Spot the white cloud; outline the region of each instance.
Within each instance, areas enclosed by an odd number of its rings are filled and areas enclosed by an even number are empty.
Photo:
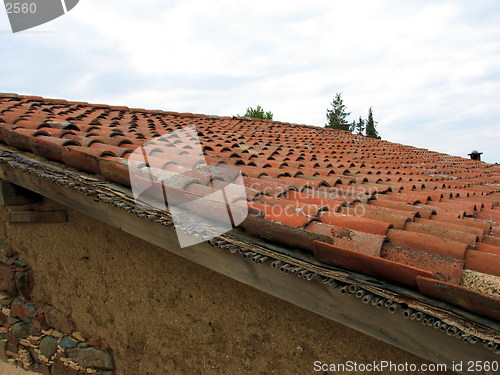
[[[494,1],[472,2],[464,1],[320,1],[316,0],[279,2],[256,0],[249,2],[222,0],[211,2],[192,0],[163,2],[153,0],[146,2],[84,0],[67,15],[23,35],[0,34],[0,47],[5,53],[0,74],[1,90],[152,108],[229,115],[243,112],[247,106],[259,104],[272,111],[279,120],[317,125],[324,125],[326,108],[336,92],[341,92],[353,119],[366,115],[369,106],[373,106],[382,136],[389,140],[464,156],[474,148],[480,149],[488,161],[500,161],[500,106],[500,29],[499,5]],[[0,12],[0,29],[7,20]]]

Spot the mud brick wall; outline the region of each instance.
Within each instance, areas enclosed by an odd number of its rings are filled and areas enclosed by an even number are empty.
[[[106,341],[112,349],[115,375],[151,375],[302,374],[313,373],[313,361],[336,362],[355,361],[364,363],[383,360],[420,364],[428,362],[408,353],[202,267],[49,199],[23,206],[0,207],[0,237],[32,268],[33,286],[30,290],[29,304],[44,312],[47,324],[57,332],[45,335],[59,340],[61,333],[81,348],[87,345],[106,353],[106,346],[101,347],[91,337],[82,343],[72,334],[76,331],[89,333]],[[66,210],[67,223],[10,224],[8,220],[10,211],[29,210]],[[78,374],[58,359],[52,367],[52,375]],[[71,348],[66,348],[66,359]]]
[[[37,306],[29,302],[30,292],[33,286],[33,278],[31,269],[26,262],[19,260],[17,256],[4,241],[0,240],[0,247],[4,251],[0,258],[0,359],[17,365],[25,369],[48,375],[66,375],[89,374],[113,375],[114,364],[110,349],[104,341],[76,331],[74,322],[60,311],[49,305]]]

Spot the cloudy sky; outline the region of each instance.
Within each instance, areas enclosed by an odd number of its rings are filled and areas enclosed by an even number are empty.
[[[353,120],[365,115],[372,105],[381,136],[387,140],[462,156],[475,149],[484,152],[483,160],[500,163],[500,3],[496,0],[470,0],[441,1],[413,0],[325,1],[223,0],[207,1],[189,0],[175,1],[81,0],[77,7],[64,16],[32,30],[12,34],[4,8],[0,10],[0,91],[172,111],[225,115],[243,114],[248,106],[262,105],[264,109],[272,111],[276,120],[324,126],[325,112],[335,93],[341,93]]]

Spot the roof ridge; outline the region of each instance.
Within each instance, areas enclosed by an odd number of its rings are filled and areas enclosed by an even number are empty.
[[[347,134],[353,134],[348,131],[328,128],[312,125],[295,123],[284,121],[255,118],[244,116],[231,116],[223,115],[203,114],[187,112],[182,112],[154,109],[150,109],[122,106],[117,106],[105,104],[100,104],[78,101],[74,101],[63,99],[51,98],[13,93],[6,93],[0,92],[0,98],[12,98],[21,100],[40,101],[51,104],[51,103],[56,104],[84,105],[96,108],[108,108],[114,110],[126,110],[134,112],[157,114],[162,114],[186,117],[195,117],[213,119],[234,119],[251,121],[268,122],[274,124],[287,125],[297,127],[301,127],[317,129],[321,129],[325,131],[333,131],[344,132]]]
[[[259,122],[267,123],[275,125],[281,125],[312,130],[319,133],[327,133],[347,136],[350,140],[355,141],[361,140],[365,143],[374,143],[378,144],[383,143],[389,145],[397,145],[405,148],[407,152],[415,151],[426,152],[448,158],[452,158],[472,164],[470,159],[437,151],[430,150],[425,148],[408,145],[381,139],[372,138],[352,133],[350,131],[330,128],[312,125],[257,118],[253,118],[244,116],[228,116],[199,114],[187,112],[180,112],[154,109],[134,108],[126,106],[119,106],[104,104],[100,104],[78,101],[74,101],[63,99],[51,98],[13,93],[6,93],[0,92],[0,99],[5,98],[18,99],[21,101],[37,101],[57,105],[78,105],[87,106],[98,109],[104,109],[128,111],[133,112],[175,116],[190,118],[232,120]],[[483,161],[488,167],[498,165],[494,163],[487,163]],[[478,163],[474,162],[475,166]]]

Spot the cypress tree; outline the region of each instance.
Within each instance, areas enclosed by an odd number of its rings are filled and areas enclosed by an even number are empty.
[[[360,117],[362,116],[360,116],[358,121],[359,122],[355,123],[354,131],[356,131],[356,134],[361,135],[366,135],[364,134],[365,128],[365,120]]]
[[[331,108],[327,109],[326,115],[327,119],[326,127],[331,128],[349,131],[351,126],[347,119],[351,112],[347,112],[340,93],[337,93],[334,98],[331,104]]]
[[[381,139],[376,129],[376,126],[378,123],[374,121],[372,107],[370,107],[367,121],[366,126],[366,136],[372,138]]]

